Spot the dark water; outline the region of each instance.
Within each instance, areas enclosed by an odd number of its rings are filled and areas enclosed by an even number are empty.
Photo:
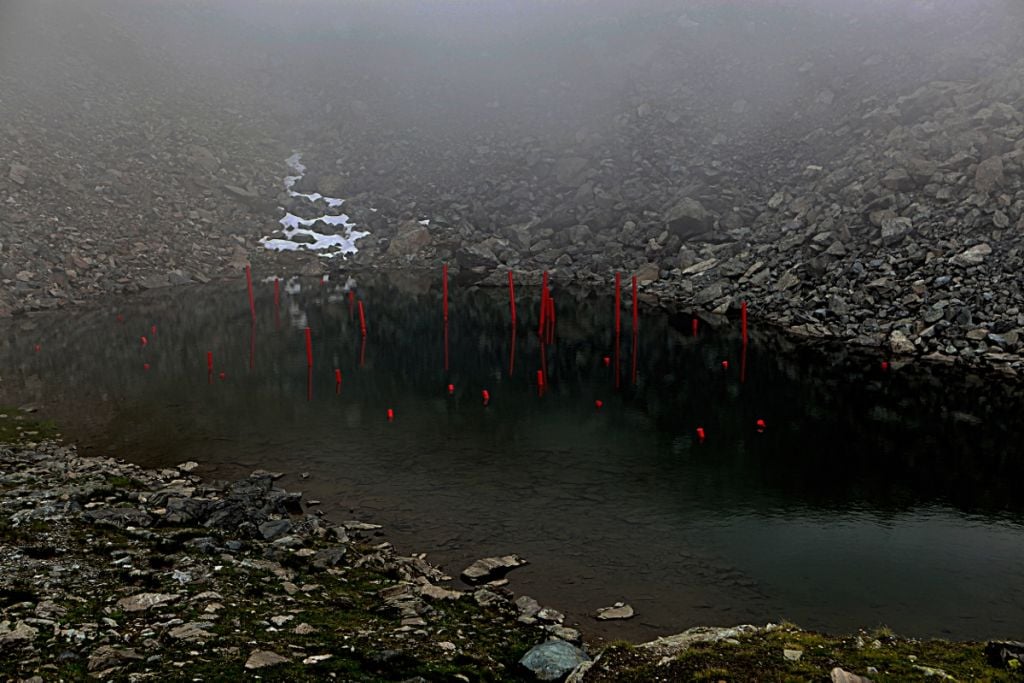
[[[210,477],[239,476],[257,467],[289,472],[282,485],[304,491],[334,517],[383,522],[391,539],[405,551],[424,550],[454,574],[478,556],[516,551],[532,564],[511,574],[514,589],[567,612],[591,632],[614,637],[647,638],[697,625],[790,620],[811,628],[839,631],[884,624],[908,635],[972,638],[1024,636],[1023,397],[1012,387],[963,376],[944,378],[910,368],[881,372],[877,358],[799,349],[754,329],[745,362],[737,334],[705,327],[692,339],[689,316],[642,311],[635,364],[629,312],[623,314],[619,388],[615,388],[611,293],[556,292],[559,333],[543,354],[535,331],[537,304],[521,285],[513,369],[506,292],[453,287],[446,373],[439,282],[403,274],[387,280],[361,279],[357,290],[366,307],[368,335],[363,349],[357,319],[338,283],[305,282],[300,293],[282,291],[277,328],[271,284],[258,283],[258,323],[252,331],[244,286],[179,289],[73,315],[42,314],[5,323],[0,337],[4,402],[35,402],[84,445],[151,466],[198,459]],[[597,624],[588,614],[619,599],[633,604],[638,616],[628,623]],[[303,327],[313,330],[314,370],[308,376]],[[539,396],[535,372],[547,367],[547,390]],[[207,375],[206,351],[214,353],[215,375]],[[342,392],[335,392],[334,368],[343,372]],[[703,444],[693,437],[699,425],[707,432]]]

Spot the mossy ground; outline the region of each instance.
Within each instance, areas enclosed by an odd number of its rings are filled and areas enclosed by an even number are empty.
[[[667,664],[659,664],[661,657],[646,649],[622,644],[610,646],[584,679],[589,682],[669,681],[752,682],[809,682],[828,681],[831,670],[837,667],[879,683],[942,679],[939,673],[928,674],[924,668],[942,672],[958,681],[1024,681],[1024,673],[991,666],[985,657],[983,644],[900,638],[885,630],[844,637],[834,637],[801,630],[789,624],[776,629],[740,636],[737,644],[724,641],[694,645]],[[786,649],[803,651],[798,662],[787,660],[783,653]]]

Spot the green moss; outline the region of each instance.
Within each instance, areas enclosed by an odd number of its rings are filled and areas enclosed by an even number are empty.
[[[0,443],[20,444],[30,441],[36,441],[57,438],[59,434],[56,424],[52,421],[33,418],[28,414],[15,408],[7,407],[0,407]]]

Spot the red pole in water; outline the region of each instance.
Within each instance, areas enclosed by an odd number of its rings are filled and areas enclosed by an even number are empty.
[[[252,318],[255,322],[256,318],[256,311],[254,299],[254,294],[251,270],[251,266],[247,265],[245,268],[245,272],[247,284],[249,302]]]
[[[701,427],[696,428],[696,434],[699,441],[703,443],[705,439],[705,430]]]
[[[509,294],[511,317],[513,328],[516,324],[516,308],[514,284],[513,274],[510,269],[508,272],[508,278]]]
[[[741,303],[741,327],[742,341],[745,346],[748,342],[748,306],[746,300]]]
[[[698,336],[699,319],[695,317],[692,321],[692,336],[694,337]]]
[[[486,406],[489,404],[490,396],[489,391],[485,389],[485,390],[482,391],[482,395],[483,405]]]
[[[544,375],[543,370],[537,370],[537,381],[539,392],[543,394],[544,384],[545,386]]]
[[[546,324],[547,310],[548,280],[549,276],[547,271],[544,271],[542,285],[542,294],[540,308],[540,320],[538,333],[543,342]]]
[[[340,394],[341,387],[342,383],[342,373],[340,369],[335,369],[336,394]]]
[[[306,327],[305,330],[306,353],[307,359],[307,366],[312,368],[313,364],[313,354],[312,350],[311,329],[310,327]]]
[[[394,410],[388,407],[387,412],[387,420],[389,421],[393,421],[394,419]]]
[[[349,290],[348,295],[348,302],[349,306],[350,318],[351,319],[354,313],[355,303],[355,295],[354,290]]]
[[[363,302],[359,299],[358,306],[360,325],[361,334],[364,338],[366,335],[366,325],[364,307]]]
[[[280,294],[279,279],[275,277],[274,284],[274,301],[275,323],[275,328],[280,328],[280,318],[279,314],[280,308]]]
[[[208,383],[213,384],[213,352],[207,352]]]
[[[448,319],[448,266],[446,262],[443,266],[443,317],[446,322]]]

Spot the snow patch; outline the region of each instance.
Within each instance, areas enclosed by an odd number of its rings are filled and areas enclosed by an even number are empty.
[[[288,212],[279,221],[282,228],[277,234],[262,238],[260,242],[266,249],[278,251],[294,251],[303,250],[321,252],[324,257],[332,258],[340,254],[345,255],[358,252],[356,241],[370,234],[369,232],[356,230],[356,224],[352,222],[347,214],[331,215],[327,214],[311,219],[305,219]],[[301,161],[302,155],[296,151],[285,162],[294,174],[284,177],[284,185],[290,197],[301,197],[313,203],[321,200],[330,208],[338,208],[344,204],[344,199],[324,196],[320,193],[301,193],[293,190],[294,185],[305,175],[307,168]],[[322,223],[326,226],[341,229],[334,233],[327,232],[322,233],[310,228],[318,223]]]

